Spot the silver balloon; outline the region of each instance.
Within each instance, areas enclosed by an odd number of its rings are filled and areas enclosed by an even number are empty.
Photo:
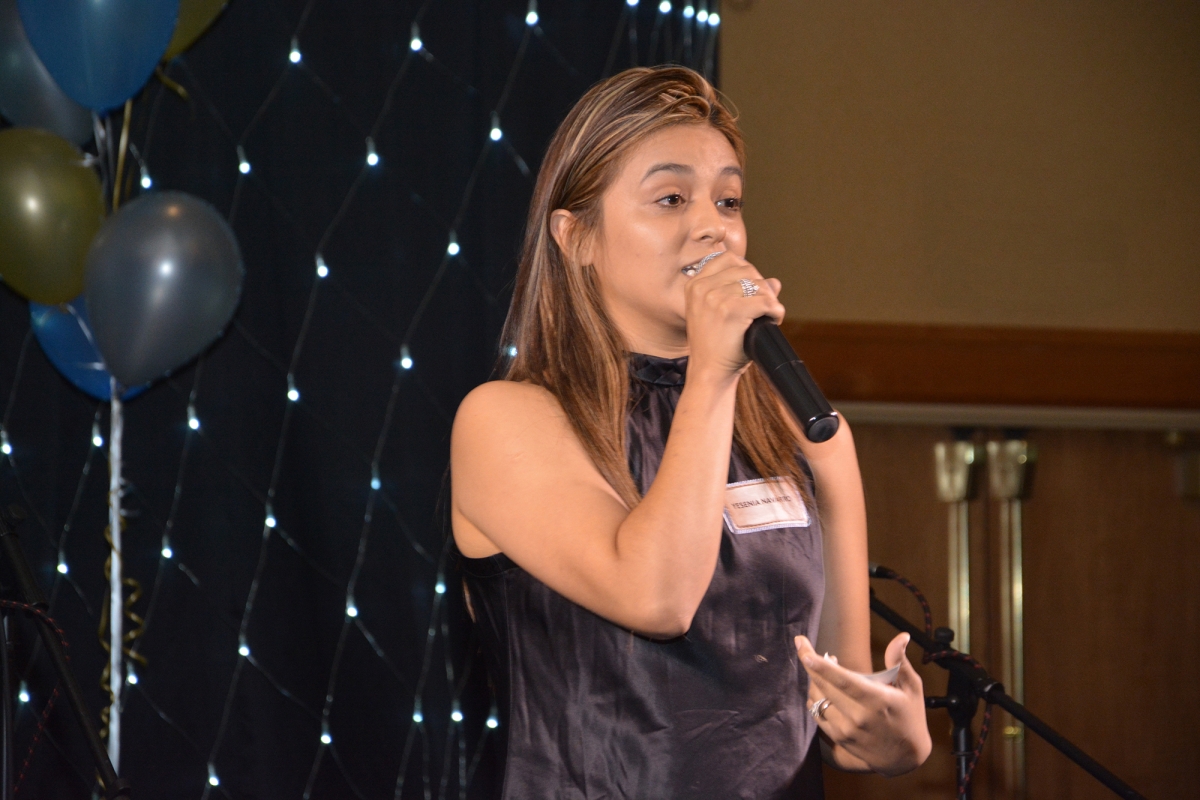
[[[71,99],[60,89],[30,44],[19,15],[16,0],[0,0],[0,114],[17,126],[40,128],[52,132],[74,144],[81,145],[93,137],[93,120],[91,111]]]
[[[188,362],[219,337],[235,311],[240,296],[243,268],[237,241],[226,220],[204,201],[180,192],[147,193],[123,206],[102,226],[89,251],[85,276],[85,297],[96,345],[110,373],[124,386],[136,386],[156,379]]]

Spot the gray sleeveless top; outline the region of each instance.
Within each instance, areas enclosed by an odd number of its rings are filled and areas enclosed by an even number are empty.
[[[665,800],[673,798],[822,799],[823,793],[815,726],[804,708],[808,682],[793,645],[794,635],[816,636],[824,583],[819,522],[810,509],[810,526],[734,534],[725,526],[714,576],[686,635],[665,642],[641,638],[564,598],[502,555],[461,561],[499,706],[505,744],[502,800],[568,799],[573,800]],[[631,356],[632,403],[627,425],[629,466],[643,493],[655,477],[685,378],[686,360]],[[729,471],[730,484],[759,477],[735,448]]]

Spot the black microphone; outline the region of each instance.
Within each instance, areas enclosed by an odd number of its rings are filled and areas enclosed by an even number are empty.
[[[806,438],[815,443],[825,442],[834,436],[839,426],[839,418],[778,326],[769,316],[763,316],[753,321],[745,334],[744,350],[769,379],[803,428]]]

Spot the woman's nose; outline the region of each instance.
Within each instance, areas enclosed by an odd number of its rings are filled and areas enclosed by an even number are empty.
[[[724,240],[726,233],[725,223],[718,209],[712,204],[705,203],[698,205],[693,223],[693,238],[698,241],[713,243],[718,243]]]

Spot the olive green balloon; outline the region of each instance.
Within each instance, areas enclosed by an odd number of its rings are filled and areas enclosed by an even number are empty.
[[[181,0],[176,27],[172,38],[163,57],[163,61],[169,61],[188,49],[210,26],[225,7],[227,0]]]
[[[105,211],[100,182],[94,170],[84,165],[84,157],[75,147],[53,134],[37,129],[11,128],[0,132],[0,278],[17,292],[38,303],[55,304],[72,300],[83,291],[85,262],[91,241],[103,221]]]

